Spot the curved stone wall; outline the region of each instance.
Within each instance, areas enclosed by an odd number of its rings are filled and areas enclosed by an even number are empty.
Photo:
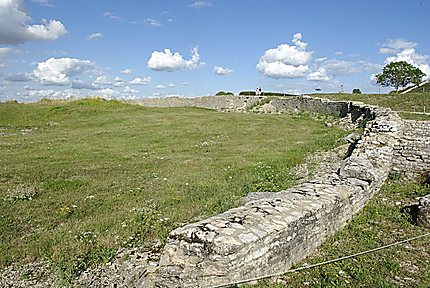
[[[403,136],[403,122],[397,114],[391,110],[347,101],[334,101],[305,97],[272,100],[272,105],[279,110],[296,109],[327,113],[341,117],[347,117],[358,125],[365,125],[365,130],[360,140],[354,144],[351,154],[339,164],[339,169],[336,173],[327,174],[287,190],[274,193],[263,199],[256,200],[207,219],[176,229],[169,234],[156,274],[155,287],[212,287],[286,271],[293,264],[307,256],[330,235],[342,228],[355,213],[362,209],[367,202],[380,188],[392,167],[393,155],[399,154],[399,142]],[[144,278],[140,285],[147,286]]]

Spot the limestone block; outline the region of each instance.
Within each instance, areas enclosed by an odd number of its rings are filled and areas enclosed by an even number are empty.
[[[371,182],[375,180],[376,171],[373,165],[368,159],[360,157],[349,157],[343,161],[340,168],[339,175],[343,178],[354,178],[369,182]]]
[[[430,228],[430,194],[420,198],[419,203],[417,218],[417,223],[421,226],[427,227]]]

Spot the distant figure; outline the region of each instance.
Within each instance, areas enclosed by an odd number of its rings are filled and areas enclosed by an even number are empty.
[[[256,96],[259,96],[259,89],[257,86],[255,93]]]
[[[262,92],[261,86],[260,88],[259,86],[258,91],[259,91],[258,96],[261,96]]]

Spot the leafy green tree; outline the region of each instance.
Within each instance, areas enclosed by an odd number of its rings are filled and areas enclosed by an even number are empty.
[[[392,62],[384,66],[382,73],[376,75],[377,83],[385,87],[394,87],[398,93],[400,87],[405,87],[411,83],[418,84],[422,81],[422,79],[425,75],[420,69],[410,64],[405,61],[401,61],[397,62]]]
[[[216,93],[215,96],[231,96],[235,95],[231,92],[220,91]]]
[[[353,89],[352,93],[355,94],[361,94],[362,93],[360,89],[358,88],[354,88],[356,89]]]

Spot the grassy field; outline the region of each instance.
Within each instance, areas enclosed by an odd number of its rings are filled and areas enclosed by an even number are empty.
[[[282,276],[282,284],[267,280],[261,282],[257,285],[246,285],[247,288],[311,287],[430,287],[430,236],[383,250],[334,263]],[[416,198],[430,193],[430,189],[417,182],[403,182],[393,179],[387,181],[379,192],[353,220],[342,230],[329,239],[312,255],[297,265],[297,267],[318,263],[368,250],[430,232],[430,230],[414,224],[409,214],[403,213],[401,208],[417,202]]]
[[[222,113],[206,109],[188,108],[149,109],[117,102],[93,99],[68,102],[45,101],[32,104],[2,103],[0,109],[0,267],[43,259],[51,259],[65,278],[71,278],[88,266],[105,261],[121,246],[150,245],[158,238],[161,242],[173,228],[226,210],[240,203],[241,197],[252,191],[275,191],[290,187],[295,180],[288,170],[302,161],[309,153],[334,147],[337,139],[348,133],[339,129],[325,127],[323,121],[312,120],[307,114],[273,115]]]
[[[430,113],[430,105],[429,101],[430,97],[430,93],[426,93],[396,94],[348,94],[344,93],[330,94],[314,94],[313,96],[335,100],[349,100],[358,101],[369,104],[384,107],[388,107],[396,111],[404,111],[400,113],[401,117],[406,119],[421,120],[430,120],[430,115],[423,115],[408,113],[406,112],[425,112]]]

